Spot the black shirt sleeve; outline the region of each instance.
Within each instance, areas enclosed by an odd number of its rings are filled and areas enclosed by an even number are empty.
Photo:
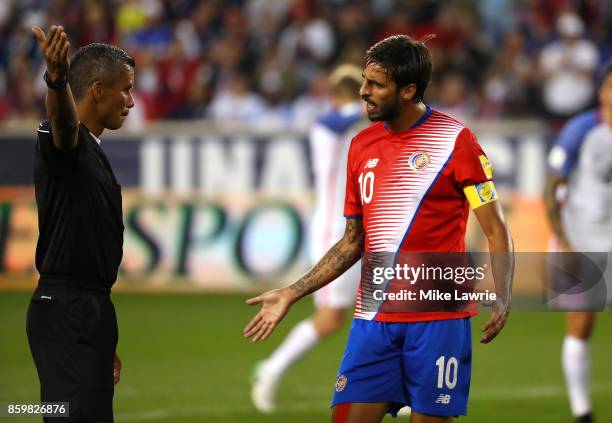
[[[45,121],[40,124],[37,130],[37,144],[36,149],[45,164],[51,168],[59,166],[72,166],[77,165],[82,161],[87,144],[83,138],[82,132],[83,130],[82,125],[79,126],[78,141],[76,146],[69,150],[65,151],[60,150],[53,144],[52,127],[50,121]]]

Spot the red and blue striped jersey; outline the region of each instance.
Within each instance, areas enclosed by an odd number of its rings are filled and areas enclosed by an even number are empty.
[[[348,218],[362,218],[365,232],[365,253],[432,252],[464,252],[466,226],[469,213],[469,205],[462,188],[492,180],[492,174],[487,169],[488,161],[474,134],[459,121],[441,112],[428,107],[424,116],[409,129],[402,132],[391,132],[383,122],[375,123],[361,132],[352,140],[347,163],[347,179],[344,214]],[[372,320],[404,322],[438,320],[468,317],[476,311],[458,312],[392,313],[361,311],[361,286],[357,298],[355,317]]]

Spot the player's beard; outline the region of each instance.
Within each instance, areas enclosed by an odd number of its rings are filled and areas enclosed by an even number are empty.
[[[399,99],[396,98],[395,101],[391,101],[384,105],[373,103],[376,107],[375,111],[367,113],[368,119],[374,122],[379,121],[389,121],[393,120],[398,116],[399,112]]]

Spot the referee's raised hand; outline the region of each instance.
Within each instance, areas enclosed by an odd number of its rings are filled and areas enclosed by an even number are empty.
[[[32,27],[32,31],[37,39],[47,67],[44,77],[48,90],[45,103],[48,117],[53,128],[53,143],[60,150],[64,151],[73,148],[78,142],[78,132],[79,120],[76,105],[68,81],[69,62],[68,55],[70,44],[62,26],[52,25],[47,36],[39,26]]]
[[[52,81],[56,81],[64,79],[67,75],[69,66],[68,53],[70,46],[67,36],[62,26],[53,25],[50,29],[47,37],[44,31],[38,26],[33,27],[32,30],[36,37],[47,66],[47,74]]]

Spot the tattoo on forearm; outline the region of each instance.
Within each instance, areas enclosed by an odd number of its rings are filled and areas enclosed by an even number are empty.
[[[363,228],[361,220],[349,219],[347,222],[347,224],[345,232],[349,242],[352,243],[357,243],[362,251],[363,250],[365,239]]]
[[[336,278],[353,265],[359,258],[363,250],[364,244],[364,234],[361,221],[349,220],[348,219],[344,237],[328,251],[324,257],[305,275],[288,288],[302,295],[306,295],[316,290]]]

